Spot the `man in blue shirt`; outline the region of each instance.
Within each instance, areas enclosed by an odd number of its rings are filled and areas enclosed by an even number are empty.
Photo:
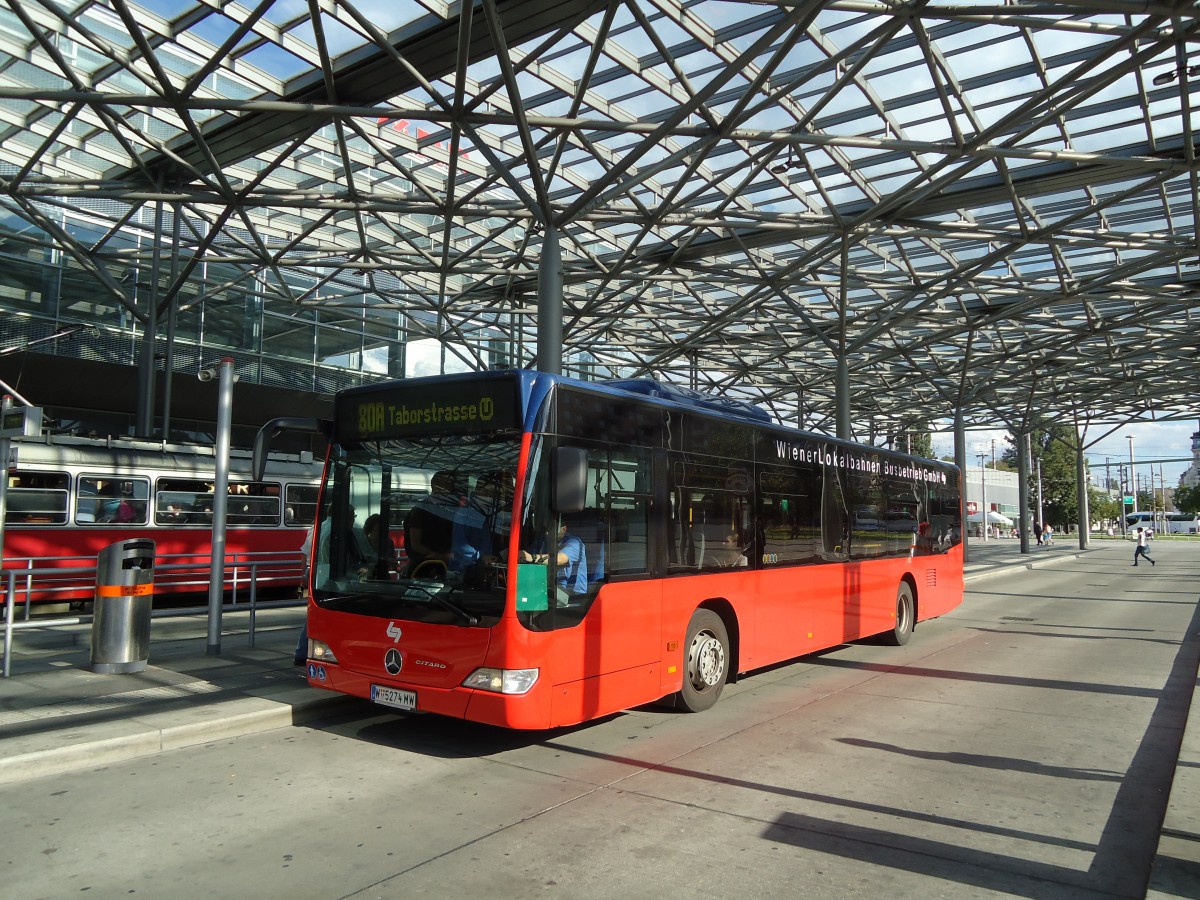
[[[588,577],[585,546],[580,538],[568,532],[567,523],[561,523],[558,532],[558,539],[556,559],[558,587],[570,594],[583,594],[587,592]],[[530,553],[522,551],[522,561],[537,563],[548,563],[549,555],[545,553]]]

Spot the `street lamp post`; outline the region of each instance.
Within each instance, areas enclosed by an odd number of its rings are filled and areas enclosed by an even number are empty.
[[[979,453],[978,456],[980,462],[981,480],[981,508],[982,530],[983,539],[985,542],[989,539],[988,506],[987,502],[985,461],[987,453]]]
[[[1132,513],[1138,513],[1137,483],[1134,465],[1133,435],[1127,436],[1129,444],[1129,449],[1130,481],[1132,501]]]
[[[1042,476],[1041,460],[1039,455],[1036,461],[1036,478],[1037,500],[1037,519],[1034,525],[1035,531],[1040,531],[1044,529],[1044,506]]]

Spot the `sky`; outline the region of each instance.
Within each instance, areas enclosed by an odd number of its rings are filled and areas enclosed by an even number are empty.
[[[1129,436],[1133,437],[1134,468],[1144,477],[1149,473],[1142,465],[1152,463],[1157,487],[1160,460],[1175,459],[1185,461],[1161,462],[1163,482],[1168,489],[1177,486],[1181,475],[1190,466],[1192,458],[1191,437],[1200,427],[1200,413],[1196,419],[1183,422],[1139,422],[1128,425],[1097,441],[1103,430],[1090,430],[1085,439],[1088,443],[1098,441],[1087,449],[1089,463],[1094,470],[1104,467],[1106,456],[1113,465],[1128,463],[1130,449]],[[1006,430],[967,431],[968,465],[978,465],[977,453],[984,452],[991,453],[991,440],[996,440],[997,459],[1008,446]],[[953,455],[953,434],[946,432],[933,435],[933,450],[938,457]]]

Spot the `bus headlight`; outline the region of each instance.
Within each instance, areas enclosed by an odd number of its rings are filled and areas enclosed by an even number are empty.
[[[310,638],[308,642],[308,658],[320,663],[338,663],[337,658],[328,645],[321,641]]]
[[[526,693],[534,686],[538,678],[539,670],[535,668],[511,670],[488,668],[479,668],[464,680],[462,686],[504,694],[518,695]]]

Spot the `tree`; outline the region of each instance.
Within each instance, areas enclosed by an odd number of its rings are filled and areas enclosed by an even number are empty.
[[[1077,479],[1076,475],[1078,438],[1074,429],[1068,426],[1035,427],[1030,433],[1031,459],[1031,480],[1035,477],[1038,461],[1040,461],[1044,520],[1058,529],[1065,525],[1079,524]],[[1007,439],[1009,445],[1003,453],[1003,459],[1015,468],[1017,460],[1016,438],[1010,434]],[[1030,489],[1030,519],[1037,520],[1036,481]]]
[[[1106,493],[1090,487],[1088,492],[1089,502],[1089,515],[1092,522],[1106,521],[1118,521],[1121,515],[1121,504],[1118,499],[1113,497]]]
[[[1073,428],[1053,425],[1047,432],[1048,439],[1041,451],[1041,473],[1044,502],[1044,513],[1047,521],[1055,525],[1078,524],[1077,455],[1078,438]]]
[[[932,433],[927,426],[915,425],[892,436],[890,443],[892,447],[901,452],[933,459],[937,458],[932,449]]]
[[[1193,487],[1189,487],[1181,486],[1175,489],[1174,496],[1174,502],[1176,509],[1182,512],[1193,513],[1200,513],[1200,485]]]

